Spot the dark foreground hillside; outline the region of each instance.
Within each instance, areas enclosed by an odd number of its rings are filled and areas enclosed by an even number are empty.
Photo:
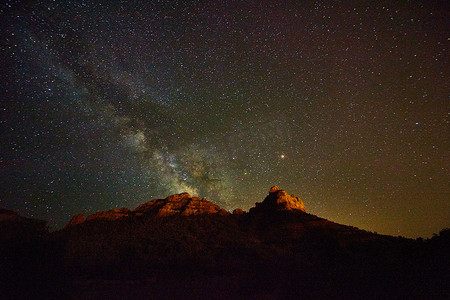
[[[271,191],[267,198],[248,213],[230,214],[210,205],[208,201],[182,194],[151,202],[133,211],[115,210],[78,221],[58,232],[47,233],[44,223],[19,217],[1,219],[1,255],[1,299],[265,299],[327,299],[331,298],[352,299],[447,299],[449,290],[450,242],[449,229],[427,241],[382,236],[328,221],[306,213],[304,207],[298,204],[296,199],[278,190]]]

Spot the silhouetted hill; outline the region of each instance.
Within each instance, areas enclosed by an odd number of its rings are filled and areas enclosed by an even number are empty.
[[[55,280],[50,279],[52,272],[56,271],[55,264],[59,263],[53,255],[52,245],[48,242],[50,236],[46,221],[39,220],[22,217],[14,212],[4,209],[0,209],[0,299],[17,299],[26,298],[31,299],[37,295],[35,293],[38,289],[42,294],[49,295],[48,291],[54,288]]]
[[[21,274],[33,269],[33,277],[17,276],[6,282],[22,288],[11,289],[11,296],[29,296],[28,291],[40,290],[39,296],[79,299],[145,299],[152,298],[207,299],[312,298],[375,299],[410,298],[444,299],[448,291],[449,246],[447,230],[429,240],[416,240],[380,235],[349,226],[341,225],[307,213],[302,200],[274,186],[266,198],[247,213],[241,210],[231,214],[209,201],[184,193],[150,201],[133,210],[123,209],[100,212],[88,217],[75,216],[65,229],[49,234],[44,231],[27,247],[35,252],[26,264],[16,257],[7,269],[13,273],[16,265],[20,266],[16,273]],[[2,248],[2,253],[13,253],[24,245],[10,244]],[[20,279],[33,280],[33,285]]]
[[[46,221],[27,218],[23,217],[12,211],[4,209],[0,209],[0,241],[4,243],[17,241],[21,241],[35,237],[38,237],[44,234],[44,235],[48,233],[47,223]]]

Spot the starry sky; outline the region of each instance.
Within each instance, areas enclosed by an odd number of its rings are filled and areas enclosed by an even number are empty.
[[[144,202],[182,192],[206,198],[228,210],[240,207],[246,210],[263,200],[271,186],[276,185],[301,198],[309,212],[333,221],[380,233],[410,237],[428,237],[450,225],[450,184],[449,7],[444,1],[85,1],[2,1],[0,8],[1,58],[0,71],[1,84],[0,207],[14,210],[25,216],[48,220],[52,229],[63,227],[73,215],[123,207],[134,208]]]

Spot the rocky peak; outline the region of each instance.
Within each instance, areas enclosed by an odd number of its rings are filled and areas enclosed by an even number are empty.
[[[158,216],[180,215],[184,216],[203,214],[207,213],[210,214],[216,214],[225,215],[229,213],[212,202],[205,199],[206,198],[193,197],[187,193],[183,193],[172,195],[164,199],[156,199],[137,207],[134,211],[138,216],[145,213],[155,214]]]
[[[87,221],[99,219],[114,220],[134,216],[151,215],[161,217],[175,215],[187,216],[191,215],[208,214],[228,215],[229,213],[215,204],[209,201],[204,198],[194,197],[187,193],[182,193],[169,196],[164,199],[155,199],[140,205],[132,211],[126,208],[114,209],[104,212],[98,212],[90,215],[85,219],[82,214],[73,217],[66,227],[70,227]]]
[[[262,203],[256,203],[256,206],[249,211],[278,211],[283,210],[300,211],[307,212],[304,204],[300,198],[293,195],[290,195],[285,191],[281,189],[274,185],[269,191],[269,195],[266,197]]]
[[[278,186],[274,186],[270,188],[269,193],[270,194],[281,190]]]

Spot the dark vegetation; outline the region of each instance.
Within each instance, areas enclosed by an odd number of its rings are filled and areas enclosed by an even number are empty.
[[[274,212],[221,216],[213,214],[159,217],[145,215],[115,220],[92,220],[49,234],[44,222],[20,218],[0,220],[0,270],[1,274],[0,299],[147,299],[151,298],[210,299],[287,299],[291,298],[322,299],[336,298],[347,299],[446,299],[449,291],[449,276],[450,230],[446,229],[429,240],[384,236],[337,224],[303,212],[280,211]]]

